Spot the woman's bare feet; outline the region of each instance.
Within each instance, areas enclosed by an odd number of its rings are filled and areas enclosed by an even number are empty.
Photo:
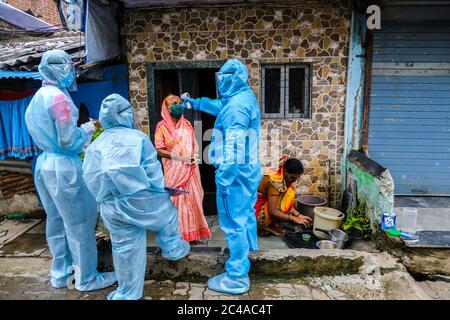
[[[285,235],[285,231],[281,228],[277,226],[273,225],[270,225],[265,228],[266,231],[273,235],[278,236],[280,237]]]

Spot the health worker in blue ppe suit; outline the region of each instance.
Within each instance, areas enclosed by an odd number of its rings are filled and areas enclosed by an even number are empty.
[[[226,272],[208,280],[208,287],[215,291],[233,294],[241,294],[247,292],[250,288],[248,273],[250,268],[249,251],[258,251],[257,234],[257,224],[254,212],[254,207],[257,197],[257,189],[262,178],[261,165],[258,156],[258,145],[260,134],[260,113],[256,98],[248,83],[248,72],[246,66],[236,59],[230,59],[224,64],[216,75],[216,82],[219,98],[213,100],[205,97],[196,99],[188,98],[184,100],[183,105],[212,115],[217,117],[215,123],[209,151],[209,160],[216,168],[216,174],[215,178],[217,190],[217,203],[219,223],[226,236],[227,244],[230,252],[230,256],[225,265]]]
[[[82,128],[77,128],[78,111],[67,90],[74,87],[76,77],[70,55],[61,50],[51,50],[43,54],[38,70],[43,79],[43,85],[35,94],[28,107],[25,114],[25,119],[28,130],[39,148],[43,151],[37,159],[34,178],[36,187],[47,216],[46,231],[46,236],[53,258],[51,268],[51,285],[56,288],[65,288],[72,282],[74,271],[75,289],[82,291],[88,291],[100,289],[110,286],[116,282],[115,273],[101,273],[97,272],[98,256],[95,235],[95,229],[97,218],[97,208],[95,200],[87,188],[82,176],[82,163],[79,155],[84,145],[88,143],[91,135],[95,128],[91,122],[86,123]]]
[[[109,294],[108,300],[132,300],[142,298],[146,265],[146,235],[147,229],[158,233],[156,240],[161,248],[163,257],[172,260],[178,260],[186,256],[190,249],[188,242],[184,241],[178,229],[178,213],[165,189],[162,168],[157,158],[157,152],[147,135],[134,128],[133,108],[129,102],[118,94],[111,94],[103,100],[100,111],[99,120],[105,131],[87,148],[83,165],[84,178],[90,190],[100,204],[100,212],[104,222],[110,233],[115,270],[118,282],[118,289]]]

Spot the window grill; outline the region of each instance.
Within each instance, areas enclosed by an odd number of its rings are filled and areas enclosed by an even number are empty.
[[[311,68],[310,64],[304,63],[299,64],[281,64],[263,65],[261,71],[261,96],[262,116],[269,119],[292,118],[309,118],[311,106]]]

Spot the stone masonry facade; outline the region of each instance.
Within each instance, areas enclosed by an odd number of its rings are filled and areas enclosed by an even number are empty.
[[[268,63],[284,63],[307,62],[312,64],[312,102],[310,119],[262,119],[263,134],[262,142],[279,144],[283,155],[300,158],[305,167],[305,173],[297,187],[297,193],[320,195],[329,199],[331,206],[339,206],[341,187],[341,160],[344,143],[344,114],[351,11],[347,1],[316,0],[285,3],[280,1],[272,5],[244,5],[184,8],[132,9],[125,11],[122,17],[122,34],[126,47],[129,72],[130,98],[136,112],[137,121],[144,132],[149,133],[149,115],[147,99],[146,62],[224,60],[235,57],[243,58],[249,69],[249,82],[260,102],[260,85],[261,65]],[[261,158],[267,167],[269,157],[262,153]],[[274,138],[273,130],[277,130],[280,139]]]

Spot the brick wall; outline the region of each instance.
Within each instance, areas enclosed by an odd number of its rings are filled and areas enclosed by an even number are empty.
[[[35,213],[39,213],[40,218],[42,215],[42,208],[39,204],[36,192],[35,191],[33,180],[31,173],[19,172],[15,170],[0,170],[0,221],[3,215],[4,216],[14,212],[26,213],[33,216]]]
[[[61,23],[60,17],[58,12],[56,0],[3,0],[3,2],[7,3],[12,6],[23,11],[32,10],[33,15],[51,24],[56,25],[60,25]]]
[[[35,191],[34,187],[33,178],[31,174],[21,173],[4,170],[0,170],[0,199],[6,199],[10,198],[15,195],[23,194],[28,193],[34,193]]]
[[[297,193],[330,196],[332,206],[339,204],[341,185],[341,158],[343,153],[345,96],[351,12],[345,1],[329,0],[315,1],[303,1],[300,5],[244,6],[230,6],[224,7],[129,10],[124,13],[122,24],[122,34],[125,38],[129,71],[130,98],[143,131],[149,134],[149,111],[148,113],[146,62],[192,60],[220,60],[236,57],[243,57],[250,70],[250,83],[259,99],[260,85],[260,63],[311,62],[313,67],[312,112],[310,119],[282,119],[262,121],[263,135],[266,130],[278,129],[281,134],[281,147],[284,154],[301,159],[306,169],[297,189]]]

